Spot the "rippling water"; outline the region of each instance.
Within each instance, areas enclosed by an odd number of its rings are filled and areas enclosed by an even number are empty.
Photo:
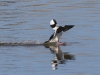
[[[100,60],[100,45],[100,24],[100,1],[98,0],[76,0],[78,1],[70,0],[35,0],[37,1],[31,0],[0,0],[0,44],[4,43],[9,44],[13,43],[16,45],[15,43],[19,44],[19,45],[20,46],[5,46],[1,45],[0,48],[0,74],[3,75],[12,75],[10,74],[19,75],[34,75],[32,74],[39,75],[45,74],[52,75],[56,75],[54,74],[61,75],[99,75],[100,73],[100,64],[99,66]],[[29,45],[32,44],[37,44],[46,41],[50,36],[53,32],[49,25],[50,20],[54,18],[55,19],[56,19],[59,25],[67,25],[65,24],[71,25],[75,25],[75,27],[70,30],[63,35],[60,41],[62,41],[67,42],[67,46],[59,46],[61,47],[55,46],[45,47],[41,45],[35,46]],[[62,56],[63,54],[65,59],[62,61],[58,61],[61,59],[63,59]],[[59,63],[56,63],[55,58],[59,59],[57,62]],[[20,44],[26,44],[25,46],[20,45]],[[58,54],[56,51],[54,50],[58,50]],[[56,65],[57,64],[57,66],[53,66]],[[52,70],[56,69],[55,70],[55,71]],[[61,56],[58,55],[60,54]],[[62,57],[60,58],[57,57]]]

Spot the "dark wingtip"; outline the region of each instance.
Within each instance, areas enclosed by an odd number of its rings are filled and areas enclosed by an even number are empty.
[[[65,25],[64,28],[63,32],[64,30],[64,32],[74,27],[76,25]]]
[[[66,25],[63,27],[74,27],[76,25]]]

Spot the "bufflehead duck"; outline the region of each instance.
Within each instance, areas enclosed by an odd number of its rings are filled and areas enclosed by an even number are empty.
[[[73,27],[75,25],[71,25],[59,26],[55,26],[57,25],[57,21],[54,19],[53,18],[50,22],[50,27],[53,28],[54,32],[51,36],[48,41],[44,42],[46,43],[50,42],[49,43],[55,42],[59,45],[65,45],[67,43],[63,42],[59,42],[60,37],[61,37],[63,32],[65,32]]]

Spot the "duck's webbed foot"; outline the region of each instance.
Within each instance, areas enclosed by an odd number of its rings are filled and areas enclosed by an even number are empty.
[[[65,47],[66,43],[64,42],[57,42],[58,45],[64,45]]]

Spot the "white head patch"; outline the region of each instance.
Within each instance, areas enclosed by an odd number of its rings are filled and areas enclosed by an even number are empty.
[[[55,24],[53,20],[53,18],[50,22],[50,25],[54,25]]]
[[[52,25],[57,24],[57,23],[55,19],[53,19],[50,21],[50,25]]]

